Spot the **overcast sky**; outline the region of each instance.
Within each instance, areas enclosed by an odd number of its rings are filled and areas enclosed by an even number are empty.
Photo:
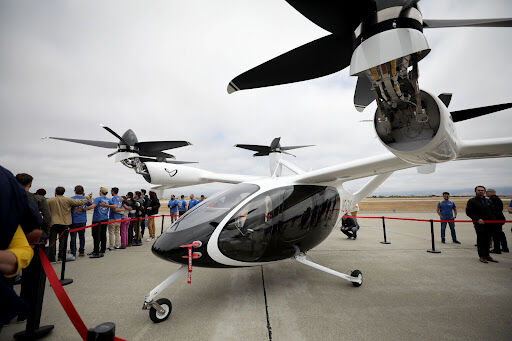
[[[131,127],[140,141],[161,140],[188,140],[194,145],[171,151],[180,160],[200,161],[199,167],[218,172],[264,175],[269,174],[267,158],[253,158],[251,152],[232,147],[235,143],[268,144],[275,136],[282,136],[282,145],[313,144],[317,146],[296,151],[298,165],[306,169],[313,169],[388,152],[376,138],[372,124],[359,122],[374,118],[375,103],[361,114],[355,110],[352,101],[356,78],[348,76],[348,70],[311,81],[227,94],[226,85],[237,75],[284,52],[327,34],[283,1],[220,0],[216,1],[13,1],[1,0],[0,5],[0,163],[14,173],[27,172],[35,176],[34,189],[42,187],[51,193],[57,184],[65,186],[70,196],[76,183],[95,193],[99,186],[119,186],[122,192],[150,186],[139,175],[106,157],[110,150],[40,138],[50,136],[118,141],[98,125],[104,123],[120,134]],[[434,93],[453,92],[450,109],[457,110],[512,101],[510,82],[512,78],[512,28],[447,28],[424,30],[432,51],[420,64],[420,87]],[[376,192],[420,192],[432,190],[472,188],[476,183],[500,188],[512,185],[512,159],[461,161],[438,165],[436,174],[420,175],[413,169],[396,172]],[[425,19],[512,17],[511,0],[493,1],[428,0],[419,2]],[[512,114],[509,110],[455,124],[460,138],[511,137]],[[172,191],[176,193],[209,193],[223,186],[211,186]],[[357,188],[359,182],[348,186]]]

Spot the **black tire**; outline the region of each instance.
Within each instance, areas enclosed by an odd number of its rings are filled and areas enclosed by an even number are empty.
[[[165,298],[161,298],[156,301],[161,307],[165,309],[165,313],[163,314],[158,313],[156,309],[152,307],[150,308],[149,315],[151,320],[155,323],[159,323],[165,321],[171,314],[172,310],[172,306],[171,301]]]
[[[363,279],[362,274],[362,272],[361,271],[356,269],[357,270],[352,271],[351,276],[354,277],[359,277],[357,276],[361,275],[361,283],[353,282],[352,281],[352,285],[356,287],[360,287],[362,284]]]

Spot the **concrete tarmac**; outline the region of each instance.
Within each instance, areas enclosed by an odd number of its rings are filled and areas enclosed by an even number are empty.
[[[155,325],[149,318],[148,312],[141,309],[145,295],[180,266],[158,259],[150,251],[152,242],[144,242],[143,246],[110,252],[100,259],[80,258],[66,265],[66,277],[75,281],[65,289],[86,325],[90,328],[107,321],[116,323],[116,335],[127,340],[414,340],[512,340],[512,256],[507,253],[493,256],[499,263],[479,263],[475,245],[476,238],[472,224],[457,224],[456,229],[461,245],[453,244],[447,227],[447,244],[440,244],[439,224],[435,224],[436,248],[443,252],[436,254],[426,253],[431,247],[429,222],[386,221],[388,245],[379,243],[383,238],[381,220],[359,219],[361,227],[357,240],[349,240],[336,228],[321,245],[307,253],[310,260],[338,271],[349,273],[355,268],[363,271],[364,283],[358,288],[339,278],[290,260],[250,268],[228,269],[212,269],[194,268],[191,285],[187,284],[185,275],[158,296],[172,300],[173,312],[168,320]],[[54,324],[55,328],[47,340],[81,340],[48,284],[46,288],[41,325]],[[435,214],[407,212],[369,214],[360,211],[360,215],[408,217],[415,218],[436,218]],[[11,323],[3,328],[0,340],[11,340],[14,333],[24,329],[24,324]],[[92,250],[92,238],[87,230],[86,252]],[[512,242],[509,223],[503,227],[508,238]],[[60,275],[60,263],[53,266]],[[161,221],[157,218],[156,225],[159,233]],[[468,219],[464,214],[458,219]]]

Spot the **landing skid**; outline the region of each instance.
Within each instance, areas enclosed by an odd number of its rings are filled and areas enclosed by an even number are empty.
[[[155,297],[162,291],[172,284],[174,281],[187,272],[187,266],[183,265],[176,271],[167,278],[161,283],[152,290],[145,298],[142,309],[146,310],[149,309],[149,313],[150,317],[153,322],[158,323],[163,321],[167,319],[170,315],[172,311],[172,305],[170,300],[163,298],[154,301]]]
[[[351,275],[344,274],[326,267],[318,264],[306,259],[306,255],[303,253],[297,253],[293,258],[297,261],[303,264],[307,265],[316,269],[330,274],[341,278],[351,282],[356,288],[362,285],[363,279],[362,273],[360,270],[356,270],[352,271]]]

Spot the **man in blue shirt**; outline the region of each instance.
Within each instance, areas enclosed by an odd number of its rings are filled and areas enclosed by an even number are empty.
[[[174,223],[176,221],[178,213],[178,208],[179,202],[175,197],[174,195],[171,195],[171,198],[169,202],[168,203],[168,207],[170,208],[171,222],[172,223]]]
[[[91,201],[85,204],[80,206],[74,206],[71,210],[72,219],[72,223],[69,228],[72,229],[86,226],[87,220],[87,215],[86,211],[90,209],[91,205]],[[70,233],[70,251],[74,258],[76,255],[76,237],[78,233],[79,239],[79,256],[82,257],[85,255],[85,229],[79,231]],[[74,190],[76,196],[70,197],[73,199],[85,199],[83,186],[77,185]]]
[[[100,187],[99,196],[95,198],[91,206],[94,209],[92,223],[99,225],[92,227],[93,242],[94,246],[93,252],[90,256],[90,258],[98,258],[103,257],[106,250],[106,223],[109,218],[109,200],[106,196],[108,193],[108,189],[104,187]],[[101,248],[99,247],[101,242]]]
[[[178,200],[178,206],[179,216],[182,216],[186,211],[187,203],[184,198],[184,195],[181,195],[180,200]]]
[[[188,205],[188,210],[192,209],[195,206],[200,203],[200,201],[196,199],[195,198],[193,193],[192,195],[191,193],[190,198]]]
[[[453,202],[449,200],[450,194],[447,192],[443,192],[443,201],[439,202],[437,206],[437,212],[441,220],[454,220],[457,215],[457,211],[456,206]],[[456,237],[455,226],[455,222],[448,222],[451,232],[452,241],[457,244],[461,244]],[[441,239],[442,243],[445,243],[445,231],[447,222],[441,222]]]
[[[112,187],[111,192],[112,197],[109,201],[109,206],[110,210],[109,219],[111,221],[119,221],[122,217],[121,211],[122,203],[120,204],[120,198],[118,195],[119,189],[116,187]],[[113,222],[108,224],[107,228],[109,237],[109,245],[108,250],[111,251],[116,249],[120,249],[121,245],[120,238],[120,222]]]

